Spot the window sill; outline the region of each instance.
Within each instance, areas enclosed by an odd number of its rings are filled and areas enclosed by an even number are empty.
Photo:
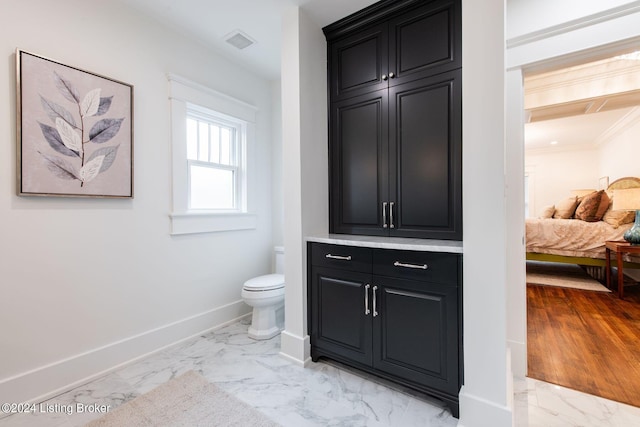
[[[232,213],[190,212],[188,213],[174,213],[170,214],[171,224],[171,235],[176,235],[217,232],[255,229],[257,226],[257,217],[255,214],[243,213]]]

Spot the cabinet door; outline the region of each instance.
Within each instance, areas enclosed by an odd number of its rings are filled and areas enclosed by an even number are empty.
[[[312,347],[328,351],[353,361],[368,365],[372,364],[372,329],[371,314],[367,313],[370,293],[369,287],[371,275],[363,273],[323,268],[313,266],[312,270],[311,287],[311,343]]]
[[[388,161],[388,131],[387,90],[383,90],[331,104],[330,127],[331,131],[330,152],[330,230],[334,233],[377,235],[386,235],[387,231],[383,226],[383,202],[387,201],[388,189],[387,165]]]
[[[391,231],[390,236],[458,240],[462,239],[461,152],[462,123],[461,118],[461,70],[455,71],[389,88],[389,184],[390,192],[389,201],[393,202]]]
[[[387,81],[383,80],[382,76],[387,74],[388,62],[388,51],[387,24],[382,24],[359,32],[349,37],[332,42],[329,49],[330,67],[330,96],[333,101],[359,95],[369,92],[382,89],[387,87]]]
[[[430,2],[426,5],[406,13],[392,20],[389,25],[389,63],[387,74],[394,77],[389,79],[389,85],[395,85],[456,69],[461,67],[461,40],[459,35],[461,26],[461,11],[458,2],[450,0]]]
[[[459,390],[458,359],[458,336],[457,287],[439,285],[430,283],[374,276],[373,285],[377,287],[376,294],[376,315],[374,319],[374,353],[373,366],[377,369],[412,382],[452,394],[457,394]]]

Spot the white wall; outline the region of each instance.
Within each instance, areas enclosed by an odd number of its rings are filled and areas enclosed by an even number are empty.
[[[640,133],[640,120],[631,123],[619,131],[608,140],[595,147],[582,150],[577,149],[563,150],[546,149],[542,150],[530,150],[525,152],[525,171],[529,172],[531,216],[536,217],[545,206],[552,205],[569,195],[572,189],[599,189],[599,179],[608,175],[610,183],[619,178],[630,176],[640,176],[640,166],[633,155],[637,150]]]
[[[283,47],[282,56],[282,104],[284,160],[284,207],[285,225],[284,236],[287,258],[285,265],[286,286],[285,303],[285,329],[281,336],[281,353],[299,364],[306,364],[309,360],[309,338],[307,333],[306,276],[306,236],[328,233],[328,162],[326,76],[326,42],[321,29],[304,11],[295,6],[283,15],[282,30]]]
[[[510,426],[512,422],[512,390],[506,331],[506,270],[505,137],[505,78],[504,21],[505,5],[503,0],[462,0],[463,90],[463,217],[464,239],[463,278],[464,384],[460,393],[460,426]]]
[[[284,221],[283,198],[283,141],[282,102],[282,90],[280,80],[271,82],[272,110],[272,133],[273,137],[272,144],[272,155],[271,159],[272,165],[272,210],[273,214],[272,227],[273,242],[275,246],[280,246],[284,245]]]
[[[239,298],[243,280],[270,270],[272,239],[271,193],[271,122],[272,93],[270,83],[233,64],[195,42],[162,27],[117,3],[76,0],[24,0],[3,3],[0,19],[0,49],[5,59],[0,75],[0,141],[0,322],[4,331],[0,346],[0,401],[19,402],[54,390],[140,355],[242,315],[250,311]],[[15,187],[15,48],[53,58],[68,65],[102,74],[134,85],[135,200],[84,199],[17,197]],[[166,74],[170,71],[259,107],[254,156],[256,186],[252,202],[259,219],[257,230],[173,237],[169,235],[170,187],[170,140],[168,88]]]
[[[637,154],[640,146],[640,122],[638,122],[601,147],[599,151],[599,170],[601,176],[609,176],[610,182],[623,177],[640,177],[640,165]]]
[[[534,151],[525,153],[525,172],[529,172],[530,194],[530,213],[532,217],[537,217],[545,206],[554,205],[559,201],[565,199],[571,195],[571,190],[578,189],[598,189],[600,174],[600,161],[599,150],[595,149],[582,150]]]
[[[633,155],[637,150],[640,133],[640,121],[628,128],[610,140],[596,147],[583,150],[568,150],[564,151],[546,150],[536,150],[525,152],[525,171],[529,173],[530,191],[531,216],[537,217],[545,206],[552,205],[570,195],[571,189],[598,189],[600,177],[608,176],[610,183],[619,178],[630,176],[640,176],[640,166]]]

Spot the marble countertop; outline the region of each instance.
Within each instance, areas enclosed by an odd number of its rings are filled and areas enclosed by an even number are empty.
[[[306,236],[306,240],[312,242],[352,246],[375,248],[407,250],[432,252],[463,253],[463,246],[461,241],[401,238],[337,234],[327,234],[323,235]]]

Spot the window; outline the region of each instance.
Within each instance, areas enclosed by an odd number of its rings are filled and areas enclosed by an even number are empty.
[[[253,125],[256,111],[255,107],[177,76],[169,75],[170,86],[172,137],[172,156],[173,210],[171,214],[172,234],[181,234],[250,229],[256,227],[256,216],[250,212],[250,174],[247,168],[253,134]]]
[[[189,179],[189,210],[214,210],[243,211],[242,201],[243,173],[243,125],[239,123],[225,122],[211,114],[205,114],[188,107],[187,120],[187,156]]]

